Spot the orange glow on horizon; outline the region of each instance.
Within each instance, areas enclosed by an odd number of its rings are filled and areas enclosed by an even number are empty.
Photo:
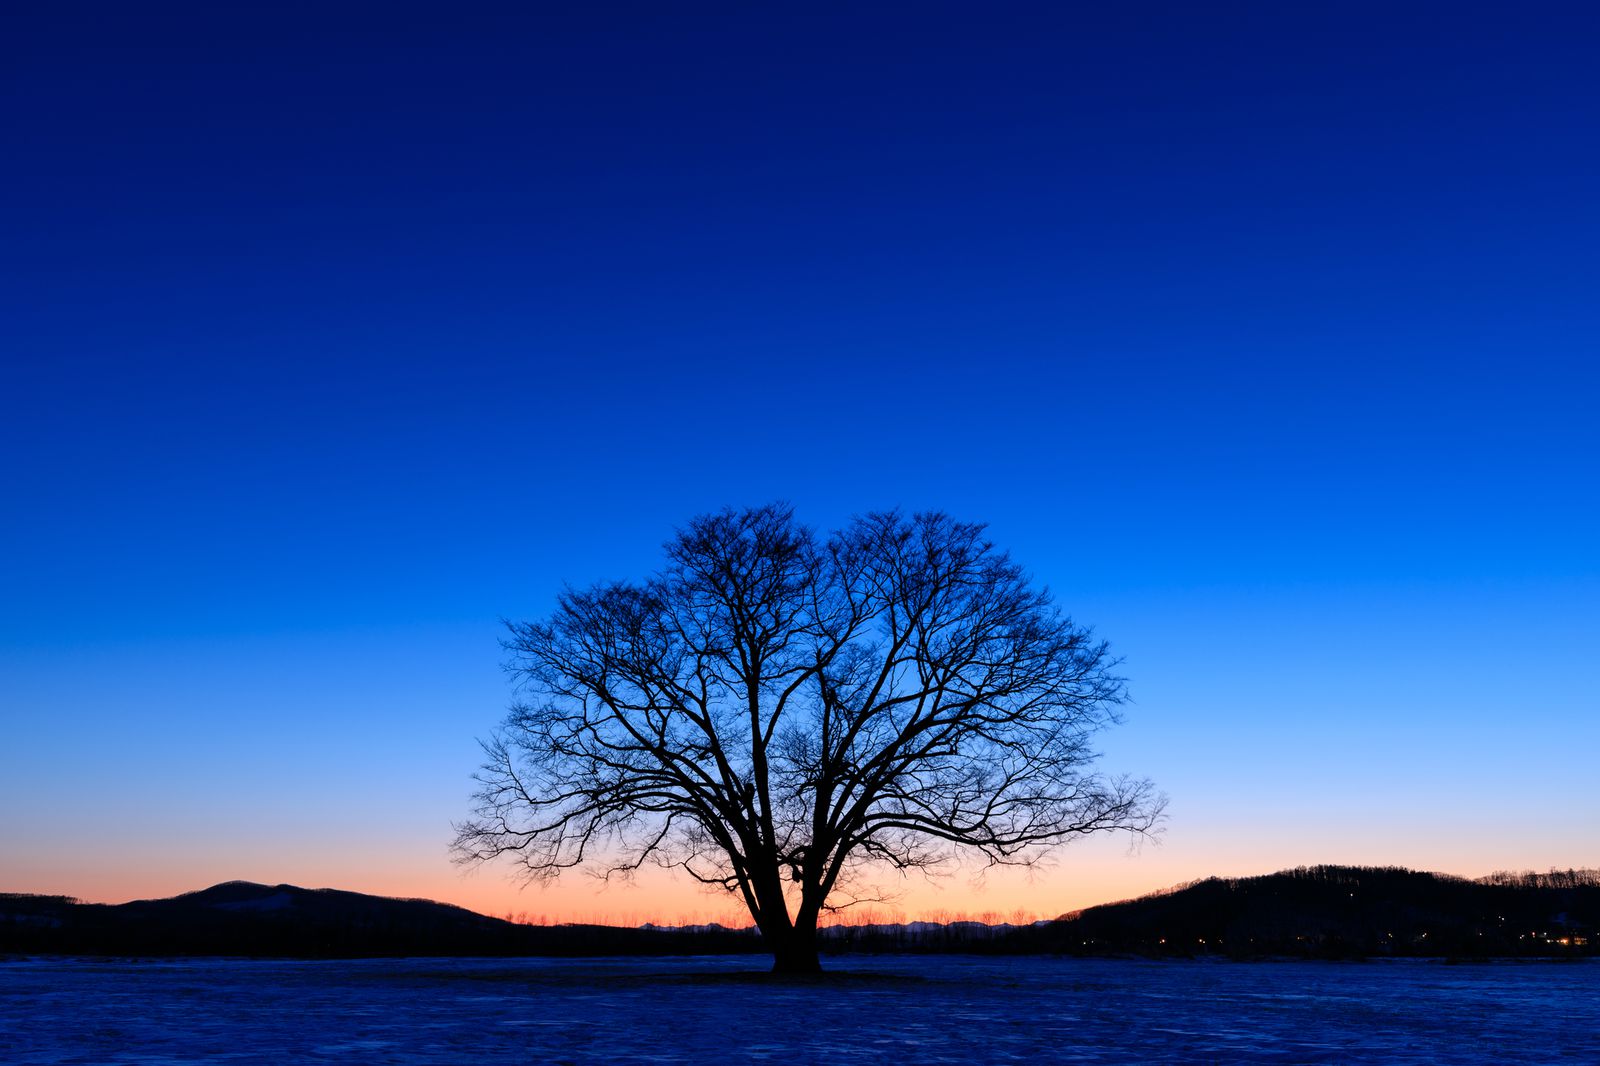
[[[386,854],[375,846],[369,853],[283,856],[148,856],[144,862],[107,862],[105,857],[73,855],[9,862],[0,877],[0,891],[61,894],[103,904],[172,896],[232,879],[346,890],[377,895],[433,899],[490,915],[549,924],[588,923],[630,926],[718,923],[735,928],[751,924],[737,898],[714,893],[670,871],[643,870],[632,883],[606,883],[573,871],[551,885],[519,888],[503,867],[490,866],[467,872],[451,865],[433,844]],[[1585,864],[1561,849],[1537,847],[1484,860],[1440,847],[1434,850],[1367,847],[1328,847],[1326,841],[1273,848],[1271,853],[1222,840],[1177,840],[1130,855],[1125,842],[1106,838],[1084,841],[1060,852],[1052,868],[1033,871],[1000,868],[978,880],[976,868],[959,868],[933,880],[887,874],[877,880],[894,898],[845,910],[831,920],[840,923],[973,920],[1014,922],[1053,918],[1069,911],[1135,897],[1210,876],[1254,876],[1305,864],[1391,865],[1475,877],[1498,869],[1539,870]]]

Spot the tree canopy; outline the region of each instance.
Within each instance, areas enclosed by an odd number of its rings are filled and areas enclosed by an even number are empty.
[[[614,582],[562,593],[551,618],[509,625],[509,664],[521,697],[484,748],[473,817],[457,826],[456,858],[471,863],[508,855],[529,879],[549,878],[580,864],[623,873],[656,862],[739,896],[767,940],[779,971],[815,970],[818,915],[862,899],[865,869],[921,869],[967,851],[995,864],[1029,864],[1072,837],[1107,831],[1151,832],[1164,803],[1147,780],[1093,773],[1092,735],[1115,721],[1126,691],[1106,644],[1067,617],[978,526],[938,514],[869,513],[825,538],[797,522],[790,508],[775,505],[696,517],[667,543],[665,567],[641,583]]]

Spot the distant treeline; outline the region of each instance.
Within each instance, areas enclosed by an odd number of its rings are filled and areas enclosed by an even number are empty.
[[[1092,908],[1017,935],[1018,949],[1080,954],[1123,952],[1157,955],[1219,954],[1234,957],[1382,957],[1386,956],[1475,957],[1595,955],[1595,932],[1600,923],[1600,870],[1577,870],[1539,874],[1498,873],[1480,881],[1390,867],[1315,866],[1245,879],[1208,879],[1139,899]]]
[[[1034,925],[992,925],[969,922],[835,926],[823,931],[824,951],[1029,954],[1342,958],[1387,957],[1567,957],[1600,954],[1600,870],[1495,874],[1477,881],[1392,867],[1317,866],[1243,879],[1206,879],[1137,899],[1087,909]],[[516,924],[433,901],[391,899],[346,892],[233,882],[178,897],[118,905],[85,904],[66,896],[0,895],[0,954],[215,955],[274,957],[663,955],[761,953],[764,949],[758,933],[713,925],[681,928]]]
[[[1481,883],[1522,888],[1555,889],[1586,888],[1600,887],[1600,869],[1569,869],[1564,871],[1552,870],[1546,873],[1497,871],[1481,879]]]
[[[1567,870],[1542,874],[1499,872],[1477,881],[1392,867],[1314,866],[1249,878],[1210,878],[1179,885],[1139,898],[1068,913],[1055,921],[1016,926],[970,922],[863,925],[825,930],[825,941],[834,950],[894,952],[940,951],[1005,954],[1140,955],[1156,957],[1226,956],[1234,958],[1503,957],[1566,957],[1598,954],[1595,932],[1600,925],[1600,870]]]

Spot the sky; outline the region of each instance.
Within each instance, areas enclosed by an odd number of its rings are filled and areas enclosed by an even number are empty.
[[[451,822],[466,817],[478,747],[509,703],[500,620],[541,618],[563,585],[648,575],[673,529],[702,512],[784,499],[824,531],[867,509],[938,509],[977,522],[1121,656],[1134,702],[1100,744],[1104,768],[1150,776],[1171,800],[1159,845],[1095,838],[1061,850],[1049,869],[889,883],[898,914],[1050,914],[1196,879],[1321,863],[1394,864],[1461,874],[1600,865],[1600,654],[1600,196],[1600,18],[1582,5],[748,5],[451,7],[106,5],[10,10],[0,33],[0,376],[0,888],[121,902],[241,879],[443,899],[492,913],[624,922],[737,916],[730,903],[670,878],[521,890],[497,867],[466,874],[448,861]]]

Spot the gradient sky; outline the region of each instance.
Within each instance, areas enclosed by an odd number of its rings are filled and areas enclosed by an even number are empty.
[[[726,903],[671,880],[603,891],[583,878],[521,894],[494,868],[465,878],[446,859],[451,820],[466,815],[477,746],[508,702],[497,619],[542,615],[562,583],[643,576],[674,526],[701,511],[784,498],[824,529],[868,508],[935,508],[978,521],[1123,656],[1135,703],[1103,744],[1106,767],[1151,775],[1172,797],[1165,842],[1130,855],[1124,840],[1073,845],[1048,872],[904,885],[903,912],[1049,913],[1193,879],[1321,862],[1396,864],[1455,872],[1600,865],[1600,417],[1600,20],[1583,6],[1335,5],[858,6],[794,11],[577,5],[563,14],[264,6],[255,13],[106,6],[8,12],[0,29],[6,153],[0,239],[0,888],[123,901],[239,878],[441,898],[485,910],[615,920],[733,915]]]

